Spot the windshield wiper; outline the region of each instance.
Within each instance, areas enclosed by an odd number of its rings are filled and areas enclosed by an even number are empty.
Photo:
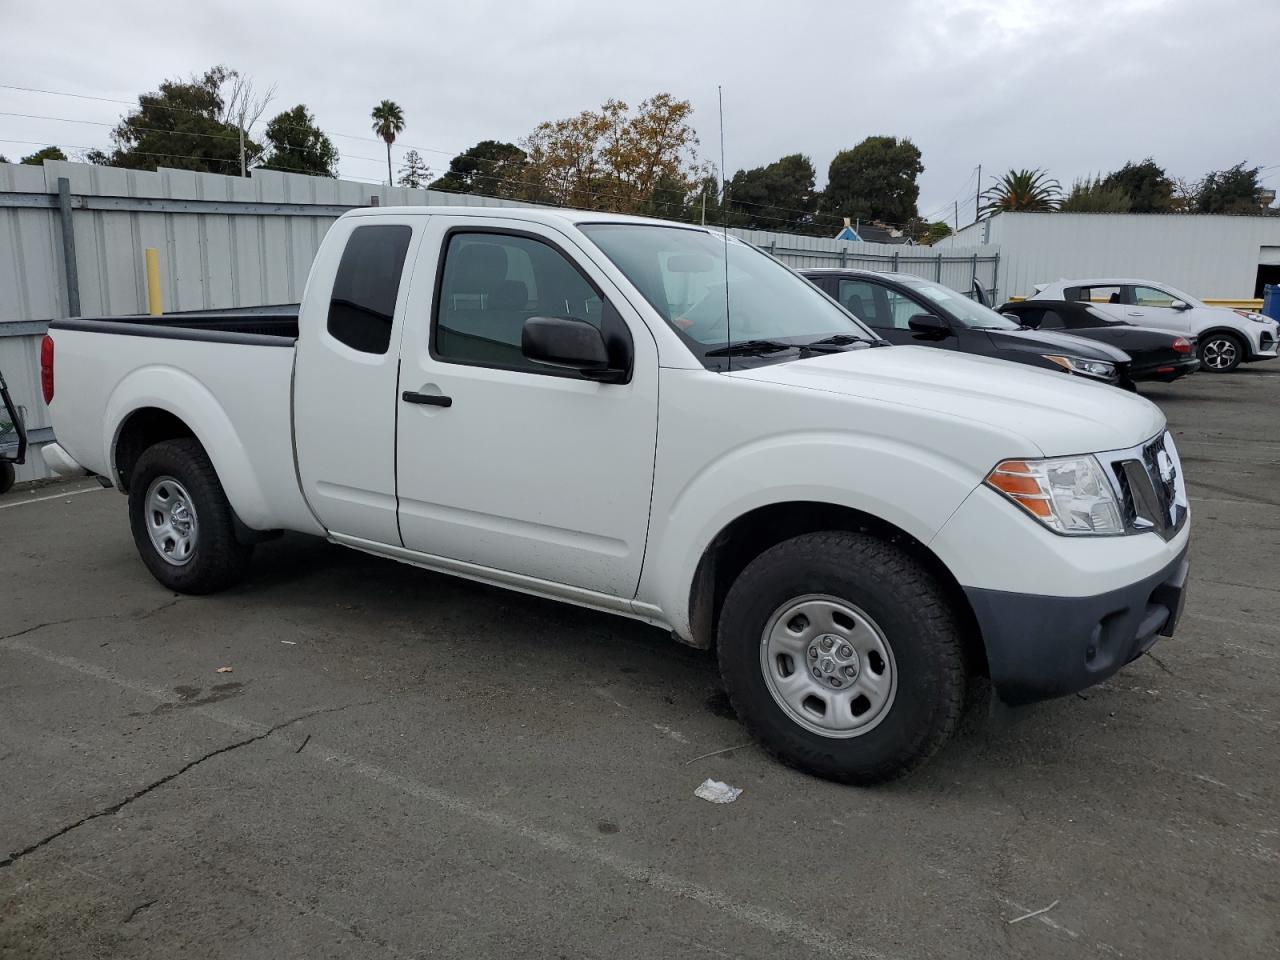
[[[836,334],[804,345],[802,349],[813,352],[835,352],[853,344],[862,343],[871,346],[887,345],[887,341],[846,334]]]
[[[798,349],[797,345],[774,340],[762,339],[749,339],[706,351],[703,356],[709,357],[749,355],[772,353],[787,350]]]

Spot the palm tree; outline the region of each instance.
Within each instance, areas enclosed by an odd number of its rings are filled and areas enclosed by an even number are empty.
[[[373,121],[372,130],[385,141],[387,150],[388,180],[390,186],[393,182],[391,159],[391,147],[397,136],[405,127],[404,113],[401,107],[393,101],[383,100],[372,110],[371,117]]]
[[[1057,180],[1049,178],[1047,172],[1039,169],[1033,170],[1009,170],[994,186],[983,192],[982,196],[987,202],[982,209],[986,212],[1011,211],[1049,211],[1057,208],[1061,198],[1061,185]]]

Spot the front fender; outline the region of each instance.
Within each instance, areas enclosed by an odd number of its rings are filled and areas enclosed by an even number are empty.
[[[709,462],[669,499],[670,506],[660,517],[656,500],[653,528],[638,600],[658,605],[679,636],[690,638],[688,600],[697,567],[706,549],[730,523],[757,508],[785,503],[814,502],[854,509],[893,525],[927,545],[980,481],[969,466],[901,441],[864,434],[807,432],[753,441]]]
[[[169,365],[150,365],[134,370],[119,382],[108,398],[104,419],[106,444],[103,461],[110,465],[112,478],[116,475],[115,452],[121,429],[131,414],[145,408],[155,408],[168,412],[185,423],[201,443],[213,464],[228,500],[241,520],[250,528],[265,529],[274,525],[261,484],[228,414],[216,397],[205,385],[185,371]]]

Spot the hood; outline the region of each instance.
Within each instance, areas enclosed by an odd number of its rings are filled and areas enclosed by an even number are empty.
[[[1001,330],[992,329],[984,331],[989,334],[993,345],[998,349],[1074,356],[1086,359],[1120,363],[1129,362],[1130,357],[1121,349],[1093,340],[1058,331],[1024,330]]]
[[[975,421],[1025,439],[1047,456],[1098,452],[1133,447],[1165,429],[1165,416],[1154,404],[1137,395],[1112,386],[1029,365],[923,347],[897,346],[847,351],[727,373],[733,377],[899,405],[935,412],[941,418]]]

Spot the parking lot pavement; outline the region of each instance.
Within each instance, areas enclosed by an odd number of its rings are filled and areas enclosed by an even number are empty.
[[[1280,937],[1280,606],[1274,589],[1280,532],[1280,364],[1146,390],[1168,413],[1190,482],[1194,516],[1192,592],[1179,634],[1087,694],[978,719],[935,762],[904,781],[868,791],[835,786],[778,766],[752,745],[696,760],[747,741],[720,694],[714,660],[641,625],[418,571],[302,537],[262,545],[246,585],[213,598],[176,597],[156,585],[135,556],[120,495],[84,482],[7,495],[0,510],[0,958],[565,957],[1247,957],[1273,956]],[[706,776],[745,788],[737,803],[716,807],[692,796]]]

